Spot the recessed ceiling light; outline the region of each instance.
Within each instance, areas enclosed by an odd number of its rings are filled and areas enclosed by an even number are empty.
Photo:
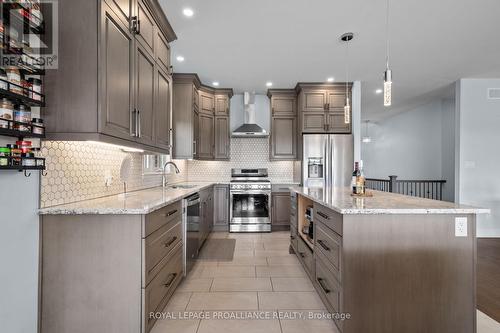
[[[211,84],[214,86],[219,86],[219,82],[215,81]]]
[[[334,78],[333,77],[329,77],[328,79],[327,77],[327,82],[334,82]]]
[[[182,62],[186,59],[182,56],[177,56],[176,58],[178,62]]]
[[[382,89],[378,89],[376,90],[375,91],[376,94],[380,94],[384,91]]]
[[[183,10],[183,14],[187,17],[192,17],[194,15],[194,11],[190,8],[184,8]]]
[[[274,84],[271,82],[266,82],[266,86],[269,87],[270,87]]]

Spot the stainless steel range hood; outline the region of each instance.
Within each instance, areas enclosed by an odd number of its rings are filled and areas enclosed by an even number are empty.
[[[255,95],[247,92],[244,92],[244,117],[245,121],[243,125],[242,125],[232,132],[232,137],[267,137],[268,135],[267,131],[257,124],[255,120]]]

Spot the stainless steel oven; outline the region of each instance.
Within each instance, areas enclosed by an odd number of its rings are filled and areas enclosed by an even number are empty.
[[[232,169],[232,179],[230,185],[230,232],[271,232],[271,185],[267,177],[267,169]]]

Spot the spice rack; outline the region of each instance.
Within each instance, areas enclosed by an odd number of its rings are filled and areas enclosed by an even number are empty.
[[[2,22],[2,53],[10,54],[20,59],[11,65],[5,64],[6,68],[12,66],[18,70],[21,80],[13,79],[8,75],[8,79],[0,78],[0,100],[6,98],[14,105],[23,105],[27,107],[43,107],[45,103],[45,97],[41,92],[41,85],[37,91],[32,89],[34,85],[26,84],[22,75],[36,79],[45,74],[45,69],[37,63],[36,56],[32,51],[30,43],[23,38],[21,43],[20,36],[24,36],[29,32],[40,35],[44,33],[44,24],[40,10],[40,3],[36,1],[31,2],[2,2],[1,10]],[[16,117],[17,108],[13,111],[14,117],[7,112],[6,118],[0,118],[0,136],[14,137],[21,141],[27,138],[37,138],[41,139],[45,137],[45,130],[42,119],[35,119],[31,122],[31,117]],[[45,159],[32,154],[40,148],[31,148],[31,144],[25,153],[19,154],[16,142],[16,155],[13,148],[10,154],[9,150],[12,145],[0,148],[0,170],[12,170],[23,171],[26,177],[30,176],[29,170],[46,170]]]

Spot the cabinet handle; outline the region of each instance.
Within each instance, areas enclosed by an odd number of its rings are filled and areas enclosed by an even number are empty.
[[[167,242],[164,244],[166,248],[167,248],[173,244],[177,239],[177,236],[175,236],[168,242]]]
[[[326,244],[325,245],[323,240],[318,240],[317,242],[324,250],[329,251],[331,250]]]
[[[317,280],[320,286],[326,294],[330,293],[330,291],[323,283],[324,279],[318,277]]]
[[[174,210],[173,210],[167,213],[163,214],[163,217],[168,217],[174,214],[179,210],[176,209]]]
[[[137,137],[141,138],[142,135],[141,130],[141,118],[140,111],[141,110],[137,109],[137,120],[138,118],[137,122],[138,126]]]
[[[132,137],[136,137],[136,132],[137,128],[136,123],[136,110],[135,108],[131,111],[130,116],[130,136]]]
[[[193,142],[193,147],[194,145],[193,150],[193,155],[197,155],[197,143],[195,139]]]
[[[177,275],[177,273],[173,273],[169,274],[170,278],[164,283],[164,287],[168,288],[168,286],[169,288],[175,279]]]
[[[293,240],[295,240],[295,236],[291,236],[289,237]]]
[[[132,33],[136,34],[140,34],[140,19],[139,21],[138,16],[133,16],[131,19],[132,26],[131,27]]]
[[[299,252],[299,255],[302,257],[300,258],[305,258],[305,253],[303,252]]]
[[[319,211],[318,210],[317,214],[327,220],[331,219],[329,217],[329,216]]]

